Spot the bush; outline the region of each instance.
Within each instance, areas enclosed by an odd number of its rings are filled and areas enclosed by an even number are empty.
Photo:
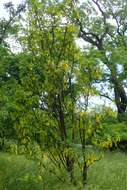
[[[126,124],[125,122],[121,122],[121,123],[115,121],[114,123],[110,122],[104,123],[102,123],[101,127],[97,130],[92,140],[95,145],[96,143],[96,145],[101,147],[104,148],[110,149],[119,147],[121,146],[117,146],[121,143],[119,142],[125,141],[123,142],[127,141],[127,129]]]

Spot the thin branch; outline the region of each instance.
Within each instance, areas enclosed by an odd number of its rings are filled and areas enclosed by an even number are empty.
[[[106,94],[99,93],[100,96],[103,97],[107,98],[111,101],[113,101],[111,102],[115,101]]]

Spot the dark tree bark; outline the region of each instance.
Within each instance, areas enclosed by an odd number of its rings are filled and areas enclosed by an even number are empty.
[[[59,112],[58,110],[59,118],[59,124],[61,139],[62,141],[66,140],[67,136],[65,125],[64,116],[64,112],[62,107],[61,98],[59,94],[58,96],[58,108]]]
[[[115,102],[117,107],[118,119],[120,119],[121,115],[125,113],[126,112],[127,104],[127,95],[124,88],[122,83],[117,77],[117,73],[115,68],[111,69],[110,67],[111,75],[111,82],[113,83],[114,87]]]
[[[73,159],[68,156],[66,156],[66,163],[68,174],[69,172],[71,182],[74,183],[75,182],[74,179],[74,159]]]
[[[65,122],[65,115],[63,105],[62,106],[63,100],[63,96],[62,91],[60,95],[59,93],[57,96],[57,101],[56,105],[55,105],[57,109],[56,110],[57,117],[59,125],[60,134],[61,140],[64,144],[65,147],[63,148],[69,148],[68,144],[66,143],[67,135],[66,127]],[[70,177],[70,181],[73,183],[75,183],[74,176],[74,158],[69,155],[65,155],[65,161],[66,169]]]
[[[83,172],[82,177],[83,175],[83,184],[86,185],[87,181],[87,168],[88,170],[87,166],[86,161],[84,161]]]
[[[115,100],[115,101],[117,108],[118,114],[118,118],[120,118],[120,115],[126,112],[127,104],[127,96],[125,90],[122,85],[118,84],[119,85],[114,85]]]

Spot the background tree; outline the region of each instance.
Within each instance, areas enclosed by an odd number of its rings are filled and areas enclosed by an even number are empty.
[[[88,52],[92,47],[96,52],[100,52],[100,55],[98,65],[103,66],[103,78],[99,81],[95,81],[101,84],[106,85],[111,89],[113,89],[113,98],[115,102],[118,112],[118,117],[122,115],[126,112],[127,103],[126,86],[126,28],[127,30],[126,23],[126,18],[127,20],[126,13],[127,5],[125,1],[108,1],[110,0],[103,1],[94,0],[81,3],[73,12],[73,21],[79,28],[79,37],[89,44],[86,48]],[[101,92],[101,96],[107,97],[111,100],[112,98],[109,93]],[[95,62],[97,61],[95,58]]]
[[[0,118],[1,127],[0,134],[1,140],[1,145],[3,145],[4,141],[3,142],[4,138],[9,138],[13,136],[14,138],[15,133],[12,128],[11,111],[11,106],[12,104],[11,99],[13,95],[14,91],[13,91],[16,86],[19,82],[18,62],[17,58],[16,57],[12,52],[10,46],[8,42],[10,37],[17,35],[18,31],[18,27],[19,25],[17,22],[20,17],[21,13],[25,8],[25,5],[21,5],[21,4],[16,8],[15,9],[12,3],[7,3],[6,5],[5,3],[5,8],[8,12],[8,17],[7,19],[3,18],[0,19],[0,55],[1,59],[0,64],[0,89],[1,87],[0,96],[0,105],[1,103]]]

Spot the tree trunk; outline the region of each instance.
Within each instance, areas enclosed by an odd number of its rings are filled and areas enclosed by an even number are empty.
[[[66,144],[67,134],[65,124],[64,111],[62,107],[61,99],[60,95],[58,95],[59,109],[59,119],[60,127],[59,125],[60,130],[61,140],[64,141],[65,145],[68,149],[68,145]],[[74,182],[74,159],[68,155],[66,156],[65,157],[67,172],[69,173],[71,182],[75,183]]]
[[[84,160],[83,173],[82,175],[83,179],[83,185],[86,185],[87,181],[87,165],[85,160]]]
[[[115,86],[114,89],[115,96],[115,100],[117,108],[118,113],[118,117],[123,114],[125,113],[127,106],[127,97],[124,89],[122,85],[121,84],[120,88]]]
[[[60,130],[61,140],[64,141],[67,137],[67,135],[64,121],[64,113],[62,107],[60,95],[58,95],[59,109],[58,107],[59,111],[59,126]]]
[[[117,79],[116,75],[115,75],[111,73],[111,80],[114,85],[114,87],[115,101],[117,108],[117,114],[118,112],[117,116],[120,121],[121,116],[125,113],[127,106],[127,96],[124,88],[122,82]]]
[[[69,172],[71,182],[75,183],[74,182],[74,159],[73,159],[68,156],[66,156],[66,163],[68,174]]]
[[[117,105],[118,118],[119,120],[124,113],[125,113],[127,106],[127,96],[124,89],[123,84],[120,83],[122,82],[118,80],[120,79],[117,79],[118,74],[117,73],[115,63],[110,63],[110,62],[107,58],[105,54],[105,50],[103,46],[103,42],[104,38],[106,35],[107,31],[107,27],[104,29],[106,29],[104,35],[103,33],[102,38],[98,38],[100,37],[94,33],[89,32],[85,32],[85,30],[83,30],[83,26],[81,21],[78,18],[77,21],[78,26],[79,24],[80,29],[79,36],[85,41],[91,44],[97,48],[102,54],[104,56],[104,60],[102,60],[104,64],[108,67],[111,73],[111,82],[112,82],[114,86],[115,101],[116,107]],[[105,20],[105,14],[104,16],[104,22]],[[98,4],[97,2],[97,6],[99,6]]]

